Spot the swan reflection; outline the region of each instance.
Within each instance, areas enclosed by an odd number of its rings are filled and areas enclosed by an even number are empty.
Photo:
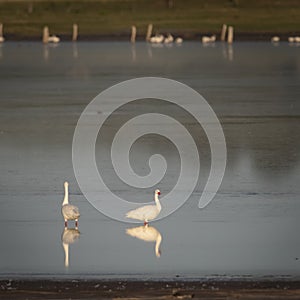
[[[160,249],[160,245],[162,241],[162,237],[159,231],[155,228],[146,224],[148,225],[131,228],[128,228],[126,231],[127,234],[133,237],[135,237],[144,241],[149,242],[155,242],[155,253],[157,257],[160,257],[161,253]]]
[[[62,234],[61,241],[62,239],[62,245],[64,249],[65,257],[65,267],[69,267],[69,244],[72,244],[78,240],[80,236],[80,233],[78,229],[72,228],[65,228]]]

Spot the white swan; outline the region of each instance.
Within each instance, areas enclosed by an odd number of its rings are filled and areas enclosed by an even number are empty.
[[[77,229],[71,228],[73,229],[69,229],[65,228],[62,234],[62,238],[61,239],[65,254],[65,267],[69,267],[69,244],[71,244],[75,242],[79,239],[80,235],[80,233]]]
[[[291,43],[295,42],[295,38],[293,37],[288,37],[288,42]]]
[[[164,38],[164,43],[167,44],[172,43],[174,40],[173,36],[170,34],[169,33],[165,39]]]
[[[0,36],[0,43],[4,42],[5,40],[3,36]]]
[[[183,43],[183,39],[181,37],[177,37],[175,40],[175,43],[178,44],[182,44]]]
[[[162,241],[162,237],[159,231],[155,228],[147,225],[127,229],[126,232],[129,235],[145,241],[148,242],[156,242],[155,247],[155,253],[157,257],[160,257],[161,253],[160,249],[160,245]]]
[[[203,44],[208,43],[212,43],[216,41],[216,35],[211,35],[213,36],[208,37],[210,36],[203,36],[202,39],[202,43],[205,43]]]
[[[127,218],[135,219],[139,220],[144,221],[144,225],[148,224],[148,221],[151,220],[155,219],[159,214],[161,210],[161,205],[159,200],[158,195],[160,195],[160,190],[158,189],[155,190],[154,199],[156,204],[154,205],[147,205],[128,212],[126,215]]]
[[[164,36],[161,34],[157,35],[156,35],[150,38],[150,42],[153,43],[162,43],[164,40]]]
[[[78,220],[80,216],[79,210],[76,206],[69,204],[68,197],[68,182],[65,182],[64,185],[65,190],[65,194],[64,199],[62,205],[62,214],[64,218],[65,223],[65,227],[66,229],[68,225],[67,222],[69,220],[75,220],[75,228],[78,229]]]
[[[271,42],[276,43],[280,41],[280,37],[276,36],[274,36],[271,38]]]
[[[50,36],[48,38],[48,42],[56,43],[60,42],[60,38],[55,35]]]

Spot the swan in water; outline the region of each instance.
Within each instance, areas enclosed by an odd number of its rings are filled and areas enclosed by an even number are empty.
[[[278,36],[274,36],[271,38],[271,42],[276,43],[278,43],[280,41],[280,37]]]
[[[51,42],[54,43],[59,43],[60,42],[60,38],[55,35],[50,36],[48,38],[48,42],[51,43]]]
[[[73,229],[75,228],[69,229],[65,228],[62,234],[61,241],[62,239],[62,244],[64,249],[65,255],[65,267],[69,267],[69,244],[72,244],[78,240],[80,236],[80,233],[78,229]]]
[[[178,44],[182,44],[183,43],[183,39],[181,37],[177,37],[175,40],[175,43]]]
[[[129,211],[126,215],[127,218],[135,219],[139,220],[144,221],[144,225],[148,224],[148,221],[151,220],[155,219],[159,214],[161,210],[161,205],[158,197],[160,194],[160,190],[156,188],[154,195],[155,205],[149,205],[143,206],[134,210]]]
[[[212,43],[216,41],[216,35],[211,35],[213,36],[208,37],[210,36],[203,36],[202,39],[202,43],[205,43],[203,44],[208,43]]]
[[[157,257],[160,257],[161,253],[160,249],[160,245],[162,241],[162,237],[159,231],[155,228],[146,224],[148,225],[132,228],[126,229],[126,233],[131,236],[143,240],[147,242],[156,242],[155,245],[155,253]]]
[[[288,42],[291,43],[295,42],[295,38],[293,37],[288,37]]]
[[[162,43],[164,40],[164,36],[162,34],[158,34],[150,38],[150,42],[153,43]]]
[[[169,33],[165,39],[164,38],[164,43],[167,44],[172,43],[174,40],[173,36]]]
[[[78,220],[80,216],[79,210],[76,206],[69,204],[68,197],[68,182],[65,182],[64,185],[65,190],[65,194],[64,199],[62,205],[62,214],[64,218],[65,224],[65,228],[67,228],[68,224],[68,220],[75,220],[75,226],[77,230],[78,228]]]

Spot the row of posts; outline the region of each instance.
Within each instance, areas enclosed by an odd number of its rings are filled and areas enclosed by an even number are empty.
[[[45,26],[43,29],[43,39],[42,37],[43,43],[48,43],[49,39],[49,30],[48,26]],[[72,41],[77,41],[78,37],[78,26],[77,24],[73,24]]]
[[[232,26],[228,26],[228,31],[227,40],[228,44],[233,42],[234,33],[234,29]],[[48,26],[45,26],[43,30],[43,43],[48,43],[49,37],[49,30]],[[77,24],[73,24],[72,42],[73,41],[77,41],[78,37],[78,26]],[[226,40],[227,26],[226,24],[223,24],[221,32],[221,41],[225,41]],[[147,30],[146,37],[146,41],[149,41],[151,37],[153,28],[153,24],[149,24]],[[136,26],[132,26],[131,35],[131,42],[133,43],[135,42],[136,38],[137,31]],[[3,24],[0,23],[0,37],[3,37]]]
[[[233,42],[234,34],[234,30],[233,26],[228,26],[228,30],[227,41],[228,43],[232,43]],[[133,44],[136,40],[137,31],[136,26],[132,26],[131,31],[131,41]],[[226,40],[227,26],[226,24],[223,24],[221,32],[221,41],[225,41]],[[153,28],[153,24],[149,24],[147,30],[146,37],[146,41],[149,41],[151,37]]]
[[[231,26],[228,27],[228,32],[227,41],[228,43],[232,43],[233,42],[234,34],[234,28]],[[221,32],[221,41],[225,41],[226,39],[227,25],[225,24],[223,24]]]

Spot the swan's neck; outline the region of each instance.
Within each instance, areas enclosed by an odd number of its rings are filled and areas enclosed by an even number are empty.
[[[155,202],[158,210],[161,211],[161,206],[158,196],[159,195],[155,193]]]
[[[65,254],[65,267],[69,267],[69,244],[65,243],[63,243],[63,246]]]
[[[65,205],[69,203],[68,198],[68,187],[69,186],[65,185],[65,194],[64,199],[62,205]]]
[[[155,249],[155,253],[157,257],[160,257],[160,249],[159,249],[162,239],[161,233],[160,235],[159,233],[156,240]]]

